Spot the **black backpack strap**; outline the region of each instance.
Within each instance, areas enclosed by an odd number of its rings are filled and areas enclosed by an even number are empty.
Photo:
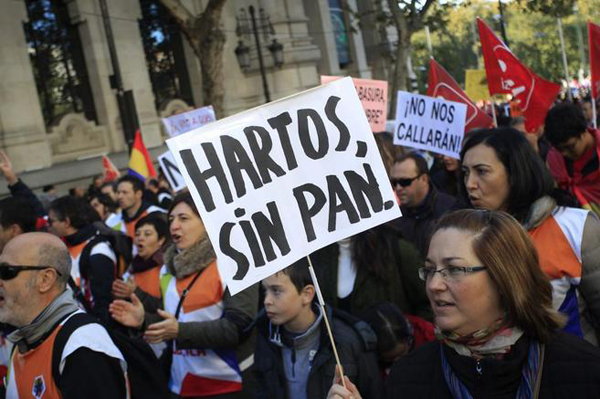
[[[183,303],[192,287],[202,273],[204,269],[199,270],[192,280],[188,285],[183,291],[174,315],[175,319],[178,319]]]
[[[189,293],[192,287],[195,283],[204,270],[204,269],[199,270],[194,277],[188,285],[183,291],[177,306],[174,316],[176,320],[178,320],[184,301]],[[170,357],[164,361],[165,364],[163,365],[165,369],[170,369],[171,364],[172,360],[172,351]],[[170,348],[171,351],[175,349],[175,345],[176,339],[172,339],[167,342],[167,348]]]
[[[60,378],[60,364],[64,348],[69,338],[75,330],[84,325],[95,323],[96,319],[86,313],[78,312],[68,318],[68,319],[60,328],[56,336],[53,347],[52,358],[52,373],[54,380],[57,384]]]
[[[91,239],[85,246],[82,251],[79,258],[79,267],[80,273],[83,278],[88,279],[89,277],[90,258],[92,249],[99,243],[106,242],[111,246],[110,240],[100,234],[98,234]]]
[[[71,289],[73,291],[73,295],[76,300],[82,305],[87,313],[92,313],[92,310],[91,305],[86,299],[84,294],[81,289],[77,285],[72,277],[73,276],[69,276],[68,285]]]

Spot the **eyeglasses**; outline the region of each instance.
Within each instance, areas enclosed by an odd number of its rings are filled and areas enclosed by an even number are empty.
[[[425,281],[432,278],[436,273],[440,273],[444,281],[451,282],[457,281],[459,280],[468,274],[478,272],[488,268],[484,266],[472,266],[468,267],[454,266],[451,266],[437,270],[433,267],[422,267],[418,269],[419,278]]]
[[[63,276],[61,272],[51,266],[29,266],[23,265],[15,266],[7,264],[0,264],[0,280],[8,281],[14,279],[21,271],[30,270],[37,270],[54,269],[59,276]]]
[[[399,185],[402,187],[407,187],[411,185],[413,181],[419,178],[422,174],[420,174],[413,178],[394,178],[390,179],[390,180],[392,187],[396,187],[394,186]]]

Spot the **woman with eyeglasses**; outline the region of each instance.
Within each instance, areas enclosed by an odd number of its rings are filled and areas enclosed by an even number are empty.
[[[406,398],[464,399],[477,398],[600,398],[600,350],[579,338],[559,330],[565,318],[552,308],[552,287],[540,268],[536,249],[527,233],[514,218],[503,212],[463,210],[444,216],[437,225],[430,242],[426,262],[419,274],[425,280],[427,293],[433,309],[439,342],[429,343],[397,361],[392,368],[387,391],[389,399]],[[338,377],[328,394],[328,399],[360,399],[360,394],[348,379],[344,389]]]
[[[597,345],[597,334],[600,330],[600,223],[592,212],[567,206],[572,203],[564,192],[555,189],[555,183],[543,162],[520,132],[510,128],[484,130],[471,134],[464,144],[461,153],[464,189],[473,208],[506,211],[521,222],[532,238],[540,256],[540,266],[552,283],[554,308],[567,315],[568,321],[564,329]]]
[[[142,329],[146,341],[153,344],[167,342],[166,359],[170,365],[169,387],[173,394],[172,398],[214,398],[225,399],[242,397],[242,362],[253,350],[249,341],[245,341],[245,333],[256,314],[258,302],[258,289],[255,285],[231,297],[219,275],[214,251],[191,195],[187,192],[175,196],[168,213],[170,235],[173,243],[166,251],[160,277],[161,297],[165,308],[154,311],[145,308],[135,294],[131,294],[131,302],[116,299],[109,308],[113,318],[125,326]]]

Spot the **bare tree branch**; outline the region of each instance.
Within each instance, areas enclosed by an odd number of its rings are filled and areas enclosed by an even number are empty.
[[[426,14],[431,5],[433,5],[434,1],[435,0],[427,0],[425,4],[421,10],[420,13],[422,18],[425,14]]]
[[[173,17],[178,20],[179,23],[186,24],[195,17],[193,15],[181,2],[181,0],[160,0],[163,5],[168,9]]]
[[[188,40],[201,66],[203,100],[205,105],[212,105],[218,117],[223,116],[223,101],[224,97],[223,74],[223,51],[226,37],[221,28],[221,16],[226,0],[210,0],[202,13],[196,16],[191,13],[179,0],[159,0],[168,9],[177,22],[182,32]]]
[[[226,1],[227,0],[209,0],[209,2],[206,7],[204,14],[209,13],[209,14],[218,13],[219,17],[222,12],[222,10]]]

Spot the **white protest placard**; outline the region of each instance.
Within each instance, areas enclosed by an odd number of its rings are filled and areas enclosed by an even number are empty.
[[[216,253],[221,279],[234,294],[280,270],[320,248],[400,216],[400,211],[360,101],[350,78],[346,78],[209,124],[194,131],[167,140],[196,204]]]
[[[207,106],[199,108],[184,113],[178,114],[162,119],[163,124],[170,137],[174,137],[180,134],[193,130],[206,124],[215,121],[216,117],[212,106]]]
[[[158,157],[158,162],[166,177],[172,189],[176,192],[180,191],[186,187],[186,182],[181,173],[174,157],[170,151],[167,151],[159,156]]]
[[[459,159],[464,132],[467,108],[465,104],[402,91],[398,91],[396,115],[394,134],[394,144],[425,150]]]

